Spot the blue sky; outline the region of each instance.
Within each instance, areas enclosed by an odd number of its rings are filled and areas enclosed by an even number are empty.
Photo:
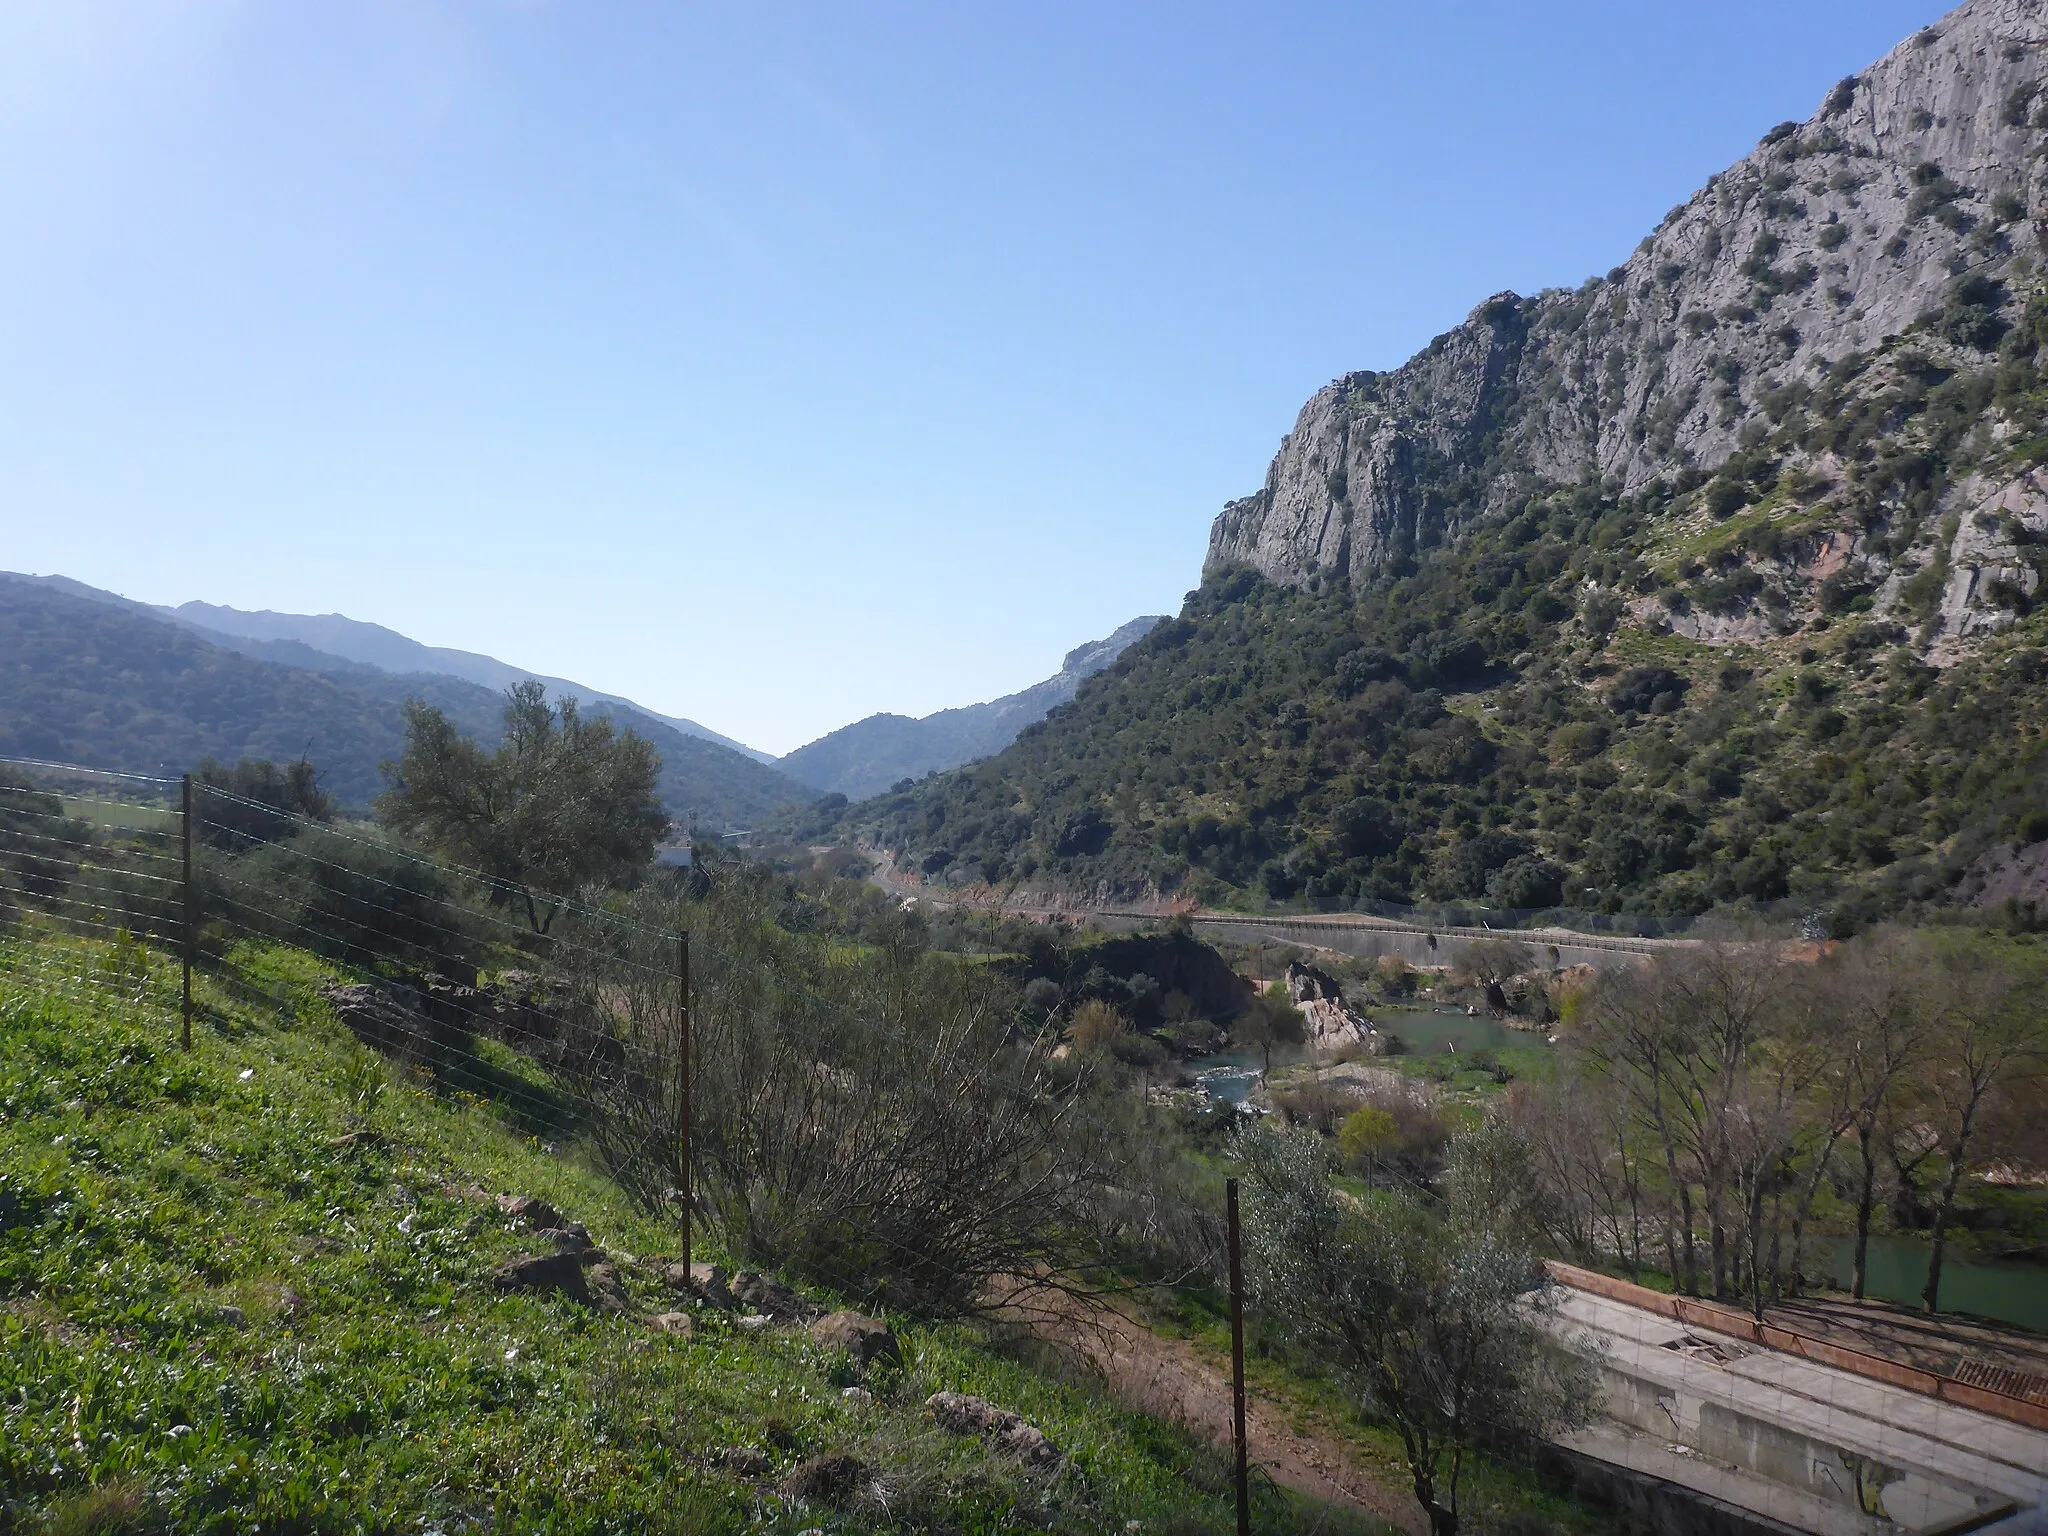
[[[1226,499],[1252,491],[1306,396],[1345,370],[1395,365],[1494,291],[1576,283],[1619,262],[1674,202],[1939,12],[1890,0],[1621,4],[805,3],[576,0],[0,0],[0,568],[63,573],[140,598],[346,614],[627,694],[778,752],[878,709],[918,714],[1020,688],[1134,614],[1172,610],[1197,579],[1210,520]]]

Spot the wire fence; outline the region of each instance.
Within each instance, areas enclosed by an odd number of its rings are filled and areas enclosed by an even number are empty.
[[[1088,1069],[1024,1027],[1001,984],[980,969],[913,954],[850,955],[826,942],[791,951],[761,905],[706,902],[693,874],[664,872],[638,892],[561,896],[397,848],[365,825],[325,821],[211,784],[12,760],[0,775],[0,968],[55,995],[119,1008],[164,991],[175,967],[175,1011],[185,1031],[233,1028],[238,1005],[349,1034],[433,1093],[475,1095],[522,1135],[587,1146],[642,1203],[672,1216],[685,1257],[707,1231],[731,1254],[790,1270],[879,1309],[968,1312],[994,1305],[1068,1318],[1073,1293],[1145,1272],[1150,1290],[1215,1305],[1228,1267],[1220,1187],[1146,1132],[1147,1104],[1091,1090]],[[1532,1441],[1501,1441],[1494,1458],[1556,1473],[1554,1456]],[[1433,1191],[1389,1168],[1385,1179],[1427,1199]],[[1279,1335],[1254,1317],[1255,1344],[1264,1353]]]
[[[14,761],[13,782],[0,785],[0,918],[12,919],[7,963],[66,996],[126,994],[142,942],[161,944],[182,962],[180,1016],[187,1047],[192,1026],[217,1020],[225,1001],[263,1002],[288,1019],[331,1011],[363,1042],[443,1089],[482,1091],[532,1128],[561,1128],[571,1110],[547,1075],[507,1069],[508,1055],[488,1048],[516,1028],[520,962],[530,962],[560,989],[562,976],[589,976],[597,954],[611,971],[634,964],[612,935],[630,925],[580,907],[542,947],[503,914],[507,893],[493,882],[203,783]],[[96,958],[34,942],[45,931],[112,941]],[[480,967],[496,962],[514,981],[479,990]],[[598,1003],[637,1006],[641,995],[615,989],[597,993]],[[280,945],[330,962],[325,970],[289,962]],[[670,1014],[677,993],[670,973]]]
[[[483,1098],[523,1134],[586,1144],[639,1200],[673,1217],[686,1258],[695,1233],[715,1228],[730,1251],[795,1268],[853,1297],[934,1310],[976,1311],[995,1293],[1068,1286],[1077,1249],[1148,1242],[1167,1224],[1178,1246],[1215,1249],[1221,1228],[1208,1212],[1167,1212],[1116,1159],[1114,1127],[1093,1123],[1085,1084],[1053,1063],[1051,1043],[1021,1039],[998,987],[941,965],[850,966],[812,947],[806,965],[775,949],[762,911],[694,905],[683,873],[663,874],[645,891],[564,897],[397,848],[365,825],[327,822],[211,784],[10,759],[12,783],[0,778],[0,919],[16,936],[0,945],[5,964],[59,995],[122,999],[149,943],[181,962],[183,1030],[214,1026],[229,1002],[257,1003],[286,1020],[337,1018],[361,1042],[434,1091]],[[35,943],[38,929],[108,941],[91,955]]]

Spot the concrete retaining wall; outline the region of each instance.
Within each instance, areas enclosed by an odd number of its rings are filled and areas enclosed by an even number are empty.
[[[1452,928],[1433,930],[1324,918],[1255,917],[1197,912],[1190,919],[1196,933],[1206,937],[1225,937],[1244,943],[1282,942],[1330,950],[1367,960],[1393,955],[1418,968],[1452,965],[1465,945],[1482,940],[1508,940],[1526,944],[1539,963],[1553,969],[1583,965],[1604,968],[1637,964],[1668,941],[1613,939],[1564,935],[1557,932],[1522,933]]]
[[[1451,926],[1435,928],[1364,916],[1257,915],[1210,911],[1181,914],[1197,935],[1254,944],[1279,942],[1332,951],[1367,960],[1393,955],[1420,969],[1454,964],[1462,947],[1479,941],[1511,941],[1528,945],[1538,964],[1554,969],[1584,965],[1602,969],[1635,964],[1662,950],[1689,945],[1693,941],[1580,934],[1566,929],[1500,930]],[[1132,933],[1166,920],[1174,914],[1138,908],[1025,906],[1001,907],[1011,915],[1070,922],[1113,933]],[[956,904],[934,894],[920,896],[938,906]]]
[[[1628,1536],[1804,1536],[1798,1528],[1683,1487],[1555,1445],[1545,1445],[1539,1452],[1539,1467],[1546,1475],[1565,1486],[1579,1499],[1607,1506],[1618,1515],[1617,1527]]]

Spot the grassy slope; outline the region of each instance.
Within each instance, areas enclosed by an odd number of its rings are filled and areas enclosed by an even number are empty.
[[[301,1000],[294,1020],[209,998],[220,1023],[202,1029],[190,1058],[174,1049],[176,968],[150,953],[47,939],[0,946],[0,1530],[123,1529],[85,1516],[135,1510],[173,1529],[680,1531],[919,1528],[1105,1530],[1220,1530],[1229,1524],[1221,1463],[1180,1436],[994,1353],[960,1327],[907,1327],[908,1370],[867,1410],[843,1402],[830,1361],[798,1334],[737,1334],[713,1316],[691,1342],[557,1300],[497,1294],[488,1281],[496,1262],[532,1247],[477,1192],[535,1193],[584,1222],[606,1247],[648,1256],[673,1240],[589,1167],[527,1135],[500,1104],[394,1085],[371,1114],[382,1144],[346,1149],[345,1075],[362,1056],[312,995],[321,967],[291,950],[267,957],[275,981]],[[899,1494],[895,1517],[788,1509],[769,1491],[711,1466],[727,1445],[769,1451],[779,1473],[810,1454],[847,1449],[883,1469]],[[932,1428],[919,1405],[939,1388],[975,1391],[1023,1412],[1072,1453],[1067,1473],[1050,1481]],[[670,1305],[641,1271],[627,1282],[648,1311]],[[1260,1526],[1289,1530],[1300,1513],[1268,1505]]]

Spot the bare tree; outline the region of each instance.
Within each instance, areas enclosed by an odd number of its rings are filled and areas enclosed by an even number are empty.
[[[1678,1208],[1678,1234],[1683,1251],[1683,1284],[1696,1295],[1699,1288],[1692,1191],[1697,1185],[1706,1222],[1713,1293],[1727,1295],[1743,1258],[1743,1236],[1755,1226],[1748,1215],[1763,1192],[1774,1144],[1783,1128],[1784,1083],[1771,1088],[1768,1108],[1751,1101],[1756,1053],[1783,1027],[1790,998],[1780,954],[1767,946],[1716,942],[1657,956],[1645,965],[1604,977],[1589,996],[1585,1029],[1589,1051],[1621,1073],[1642,1115],[1656,1132]]]
[[[1995,1091],[2010,1079],[2048,1058],[2048,1022],[2033,999],[2016,995],[2016,980],[2008,969],[1988,962],[1980,951],[1951,939],[1933,944],[1930,955],[1935,1004],[1931,1051],[1922,1073],[1928,1107],[1934,1116],[1939,1153],[1946,1165],[1933,1215],[1932,1246],[1922,1302],[1928,1312],[1938,1311],[1947,1229],[1959,1188],[1975,1150],[1981,1114]]]
[[[1742,1290],[1745,1278],[1756,1317],[1761,1321],[1767,1302],[1779,1295],[1785,1266],[1784,1221],[1788,1199],[1793,1206],[1793,1268],[1796,1276],[1805,1220],[1847,1121],[1833,1105],[1813,1094],[1834,1048],[1833,1014],[1822,993],[1799,978],[1790,981],[1775,1026],[1753,1043],[1729,1111],[1726,1130],[1735,1185],[1740,1197],[1741,1271],[1731,1278],[1734,1290]]]
[[[1641,1165],[1645,1147],[1626,1096],[1611,1077],[1569,1060],[1559,1081],[1540,1090],[1517,1083],[1502,1100],[1501,1117],[1518,1134],[1528,1153],[1528,1174],[1539,1196],[1531,1209],[1546,1240],[1585,1263],[1597,1263],[1604,1252],[1613,1254],[1639,1279],[1642,1270],[1646,1196]]]
[[[1820,965],[1816,982],[1833,997],[1840,1024],[1840,1052],[1828,1069],[1830,1106],[1838,1109],[1857,1143],[1856,1210],[1851,1291],[1858,1301],[1866,1294],[1868,1249],[1884,1125],[1908,1076],[1920,1066],[1931,1028],[1924,952],[1908,934],[1890,929],[1856,941]]]
[[[1454,964],[1453,977],[1463,984],[1477,987],[1485,996],[1489,1010],[1498,1015],[1508,1011],[1507,985],[1511,980],[1532,970],[1536,963],[1530,946],[1519,940],[1490,939],[1474,941],[1463,946]]]
[[[1802,959],[1765,945],[1705,944],[1602,977],[1587,994],[1578,1033],[1584,1061],[1546,1100],[1510,1101],[1507,1111],[1524,1138],[1553,1240],[1575,1254],[1599,1247],[1589,1231],[1602,1210],[1617,1253],[1625,1251],[1618,1213],[1625,1198],[1634,1225],[1662,1194],[1665,1255],[1678,1285],[1696,1295],[1705,1279],[1717,1296],[1747,1295],[1759,1316],[1771,1299],[1803,1284],[1807,1228],[1822,1189],[1835,1177],[1841,1147],[1854,1136],[1856,1226],[1853,1289],[1863,1295],[1881,1158],[1896,1165],[1901,1223],[1931,1224],[1934,1245],[1923,1303],[1937,1307],[1946,1236],[1963,1182],[1990,1147],[1986,1124],[2014,1124],[2005,1102],[2036,1069],[2048,1069],[2048,1022],[1980,934],[1881,931],[1817,959]],[[1620,1108],[1596,1130],[1599,1082],[1614,1085]],[[1660,1162],[1661,1181],[1628,1154],[1631,1134]],[[1938,1170],[1930,1208],[1921,1204],[1916,1169]]]
[[[1685,1022],[1660,974],[1653,964],[1604,974],[1589,994],[1583,1020],[1582,1042],[1587,1054],[1621,1086],[1635,1112],[1654,1135],[1669,1198],[1662,1223],[1666,1265],[1676,1284],[1697,1296],[1699,1284],[1691,1185],[1680,1168],[1673,1063],[1687,1041]]]

